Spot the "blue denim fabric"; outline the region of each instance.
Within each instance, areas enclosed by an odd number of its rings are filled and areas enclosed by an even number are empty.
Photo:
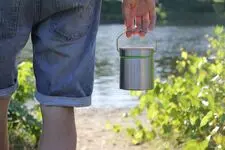
[[[0,96],[9,96],[17,89],[17,78],[16,57],[26,43],[31,33],[32,36],[34,59],[33,58],[37,89],[36,98],[42,105],[63,106],[71,106],[78,107],[89,106],[91,103],[91,96],[93,89],[95,58],[95,50],[96,36],[100,18],[101,0],[9,0],[5,1],[0,1]]]

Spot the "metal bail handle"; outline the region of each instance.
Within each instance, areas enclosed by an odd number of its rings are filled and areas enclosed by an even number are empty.
[[[128,31],[126,31],[122,32],[117,38],[116,41],[117,51],[120,52],[119,47],[119,39]],[[155,46],[155,51],[157,51],[157,47],[158,41],[156,39],[155,43],[156,41]],[[128,32],[130,32],[129,30]],[[144,32],[144,31],[143,30],[143,32]]]

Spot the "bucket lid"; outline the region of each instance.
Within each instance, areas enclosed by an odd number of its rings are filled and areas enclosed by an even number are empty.
[[[152,47],[121,47],[123,48],[119,48],[120,52],[120,56],[125,57],[129,56],[134,57],[147,57],[152,56],[152,55],[154,52],[154,48]]]

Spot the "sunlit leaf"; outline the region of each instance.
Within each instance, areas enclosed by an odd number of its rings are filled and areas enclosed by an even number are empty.
[[[190,117],[190,121],[191,125],[195,125],[196,122],[199,117],[195,114],[191,114]]]
[[[182,51],[181,56],[182,58],[186,60],[188,57],[188,53],[184,51]]]
[[[206,150],[206,149],[208,146],[208,142],[209,141],[205,140],[201,142],[200,142],[196,140],[192,140],[188,141],[185,145],[184,150]]]
[[[222,33],[224,31],[224,27],[220,26],[217,26],[214,31],[216,35],[217,33],[218,35]]]
[[[113,125],[113,131],[117,133],[119,133],[120,132],[122,127],[120,126],[122,125],[120,125],[116,124],[118,125]]]
[[[201,121],[200,126],[201,127],[202,127],[209,123],[209,122],[212,118],[213,116],[213,112],[211,111],[209,112],[205,115]]]

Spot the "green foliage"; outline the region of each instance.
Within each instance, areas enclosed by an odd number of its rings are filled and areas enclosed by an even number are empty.
[[[155,82],[155,89],[144,93],[136,92],[132,91],[132,95],[140,96],[140,102],[138,106],[131,110],[130,115],[135,122],[136,126],[134,129],[129,127],[126,129],[128,134],[132,139],[132,143],[137,144],[150,141],[158,137],[159,137],[167,141],[170,141],[175,139],[176,143],[175,147],[180,146],[185,150],[194,150],[217,149],[225,149],[225,71],[225,33],[223,27],[217,27],[215,30],[215,37],[209,37],[210,50],[208,50],[207,55],[203,57],[199,57],[195,54],[190,54],[182,48],[181,57],[177,62],[177,75],[172,75],[168,77],[166,82],[162,82],[158,78]],[[144,115],[150,124],[144,126],[144,123],[136,120],[140,115]]]
[[[18,85],[19,83],[18,90],[14,93],[13,98],[20,102],[24,103],[28,101],[29,99],[33,98],[34,90],[35,92],[34,80],[33,67],[32,63],[28,62],[22,62],[18,67]]]
[[[37,116],[41,114],[39,109],[35,107],[29,110],[26,106],[26,102],[27,104],[28,100],[33,99],[34,87],[34,79],[32,63],[30,62],[22,62],[18,67],[19,72],[18,73],[18,81],[19,85],[18,89],[14,95],[12,96],[12,100],[10,105],[8,114],[10,143],[12,143],[12,145],[16,150],[16,147],[21,146],[27,147],[30,149],[33,147],[37,147],[37,144],[40,136],[41,130],[41,125],[40,118]]]

